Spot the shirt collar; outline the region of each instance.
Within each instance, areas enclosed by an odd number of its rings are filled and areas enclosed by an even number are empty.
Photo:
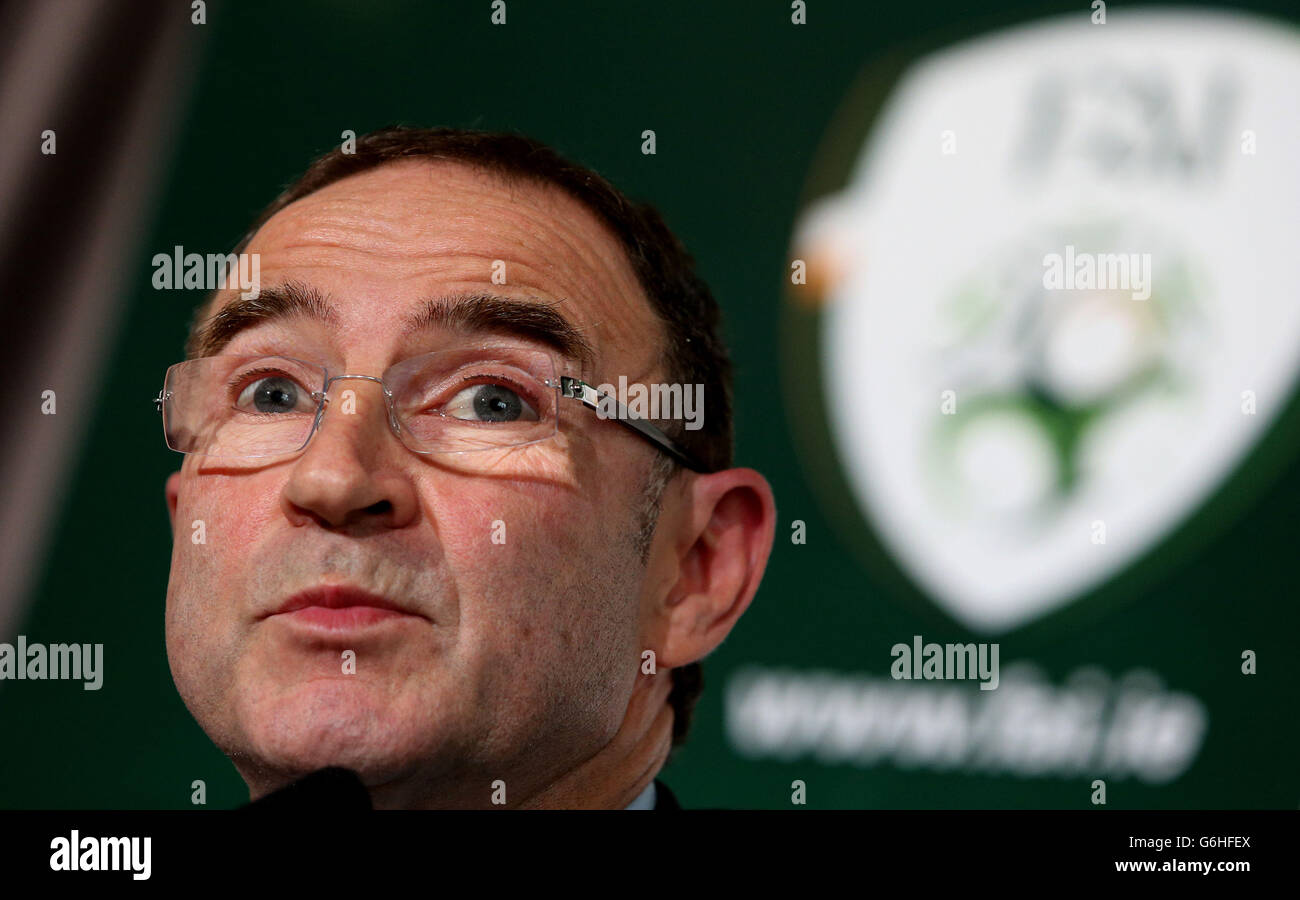
[[[628,805],[625,809],[630,810],[654,810],[657,800],[655,782],[652,780],[650,784],[643,790],[639,796]]]

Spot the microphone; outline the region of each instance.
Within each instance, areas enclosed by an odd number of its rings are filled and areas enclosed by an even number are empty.
[[[354,771],[340,767],[329,767],[317,771],[299,780],[266,795],[239,809],[244,810],[329,811],[372,810],[373,806],[369,794],[359,776]]]

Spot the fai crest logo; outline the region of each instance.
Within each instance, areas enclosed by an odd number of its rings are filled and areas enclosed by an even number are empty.
[[[802,214],[794,241],[785,378],[792,414],[816,435],[806,443],[810,468],[834,470],[828,495],[848,507],[912,584],[968,627],[994,633],[1026,622],[1094,590],[1150,557],[1251,465],[1262,442],[1293,400],[1300,360],[1300,298],[1295,264],[1300,235],[1300,117],[1295,114],[1300,42],[1292,31],[1239,15],[1131,11],[1103,26],[1078,16],[1027,26],[932,54],[892,76],[869,78],[858,94],[885,98],[875,110],[847,103],[822,159],[856,158],[849,172],[814,172],[819,195]]]

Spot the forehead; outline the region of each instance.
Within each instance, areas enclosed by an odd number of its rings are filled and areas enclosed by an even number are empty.
[[[622,246],[604,224],[580,202],[553,186],[526,180],[508,182],[494,173],[456,162],[408,161],[384,166],[335,182],[293,203],[272,217],[254,236],[245,251],[258,255],[262,285],[298,281],[324,293],[340,314],[339,335],[347,340],[378,342],[399,332],[398,324],[431,297],[486,292],[550,305],[584,335],[603,362],[618,357],[648,360],[657,347],[660,328]],[[218,298],[214,311],[238,298],[234,290]]]

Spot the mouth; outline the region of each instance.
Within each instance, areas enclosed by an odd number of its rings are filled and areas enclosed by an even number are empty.
[[[345,585],[322,585],[293,594],[279,608],[262,618],[273,619],[316,630],[331,631],[353,631],[397,622],[417,620],[428,621],[427,617],[400,603],[356,587]]]

